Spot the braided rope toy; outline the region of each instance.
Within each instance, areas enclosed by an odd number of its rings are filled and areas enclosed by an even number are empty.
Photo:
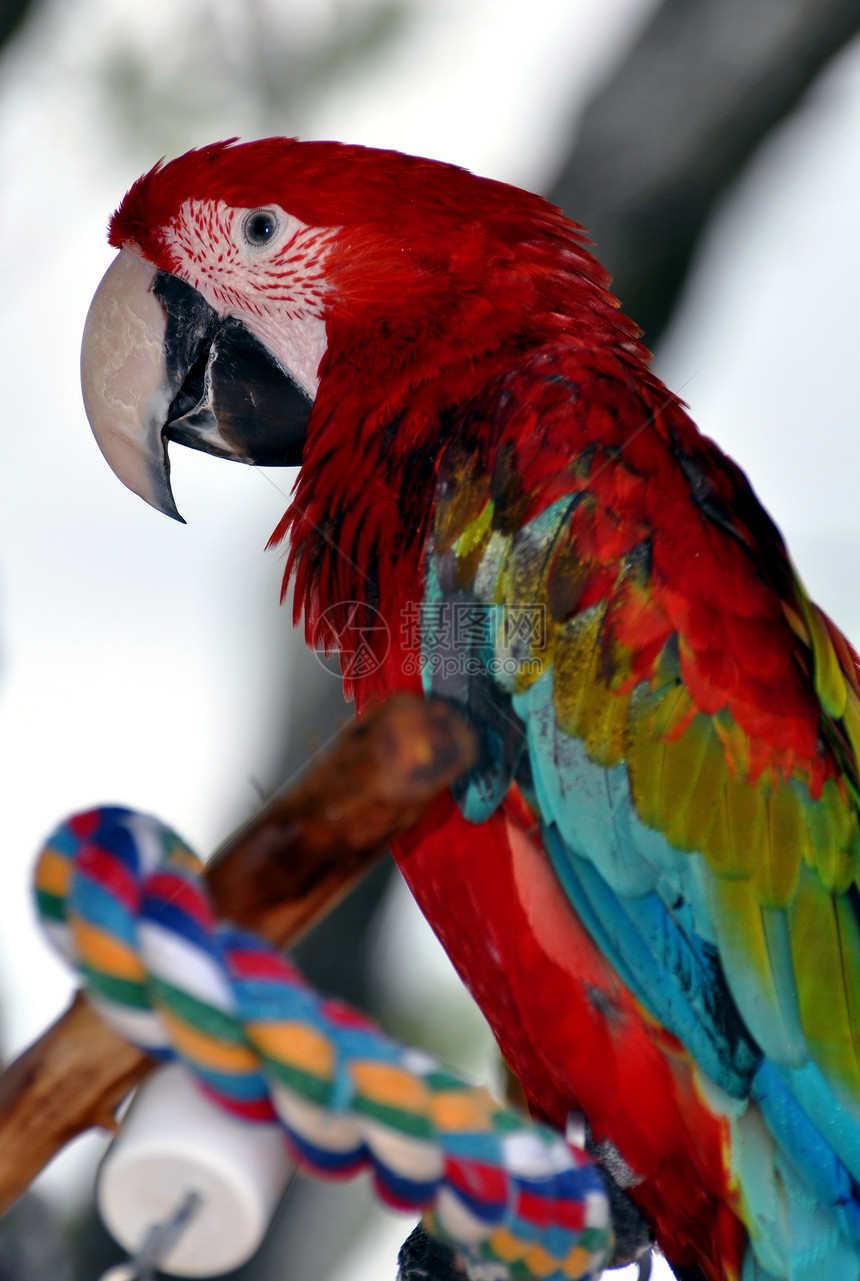
[[[280,954],[256,937],[215,919],[197,857],[158,819],[117,807],[103,807],[74,816],[55,830],[41,852],[35,876],[37,905],[44,925],[62,954],[79,970],[95,1008],[118,1033],[155,1057],[184,1061],[206,1094],[229,1112],[250,1122],[280,1121],[292,1156],[307,1171],[326,1178],[346,1177],[369,1167],[378,1197],[394,1208],[423,1211],[425,1227],[437,1238],[458,1248],[477,1275],[512,1281],[590,1281],[610,1260],[612,1236],[606,1192],[589,1158],[548,1127],[532,1124],[494,1101],[484,1089],[468,1086],[423,1052],[398,1046],[366,1019],[340,1003],[319,998]]]

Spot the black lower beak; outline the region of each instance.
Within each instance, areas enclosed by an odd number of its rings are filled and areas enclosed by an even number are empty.
[[[164,439],[217,455],[257,465],[296,466],[301,463],[307,425],[313,403],[309,396],[272,356],[265,346],[235,317],[220,318],[195,289],[167,273],[159,272],[152,288],[166,314],[165,358],[171,383],[178,388],[169,407],[163,430]]]

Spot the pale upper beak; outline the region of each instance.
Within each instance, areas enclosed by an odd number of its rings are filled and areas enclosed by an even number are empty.
[[[102,279],[89,310],[84,330],[81,358],[81,382],[85,409],[97,443],[112,470],[126,486],[160,511],[180,519],[169,485],[169,464],[163,430],[173,396],[167,372],[165,350],[167,315],[152,290],[157,274],[155,267],[128,251],[121,251]]]
[[[220,317],[195,289],[127,250],[121,250],[101,281],[88,313],[82,343],[81,372],[84,407],[97,442],[111,469],[127,487],[160,511],[181,521],[170,487],[167,445],[170,440],[241,462],[295,466],[300,462],[312,401],[269,352],[234,316]]]

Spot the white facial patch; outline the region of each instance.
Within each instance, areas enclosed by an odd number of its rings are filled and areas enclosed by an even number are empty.
[[[274,203],[265,207],[278,218],[277,232],[267,244],[250,244],[243,233],[250,209],[230,207],[223,202],[187,200],[166,231],[164,241],[174,257],[176,274],[199,291],[220,316],[235,315],[265,346],[313,399],[319,385],[318,368],[326,349],[325,302],[329,290],[324,265],[338,228],[309,227]]]

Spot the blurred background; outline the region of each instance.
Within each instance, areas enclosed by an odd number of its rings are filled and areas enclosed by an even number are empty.
[[[690,403],[695,421],[741,463],[787,538],[806,586],[856,643],[860,640],[857,387],[860,262],[860,9],[855,0],[508,0],[184,0],[5,0],[0,5],[0,352],[4,460],[0,514],[0,1042],[5,1057],[20,1051],[66,1004],[72,983],[35,928],[28,887],[34,853],[44,835],[69,811],[108,801],[153,810],[205,853],[328,741],[348,713],[335,676],[305,651],[278,602],[282,557],[262,549],[288,501],[290,472],[233,467],[179,448],[173,452],[174,491],[187,527],[165,520],[123,489],[104,465],[83,418],[78,381],[79,339],[90,298],[112,257],[103,230],[129,183],[159,158],[220,137],[281,133],[391,147],[444,159],[547,194],[588,227],[627,312],[644,327],[662,377]],[[383,867],[299,952],[313,981],[364,1006],[398,1036],[420,1043],[476,1078],[493,1081],[499,1071],[488,1032],[400,883]],[[363,1184],[320,1189],[297,1180],[259,1257],[234,1276],[254,1281],[368,1281],[394,1277],[396,1250],[412,1224],[374,1210]],[[102,1140],[88,1137],[59,1160],[0,1231],[0,1281],[92,1281],[117,1254],[92,1215],[92,1185]]]

